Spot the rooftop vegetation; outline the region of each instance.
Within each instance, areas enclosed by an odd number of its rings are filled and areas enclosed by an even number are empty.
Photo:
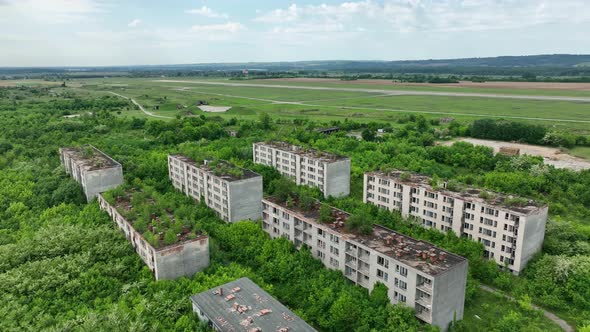
[[[190,200],[182,199],[174,193],[159,194],[153,187],[145,185],[132,185],[126,184],[103,194],[105,199],[114,206],[153,247],[159,248],[171,245],[194,238],[198,235],[199,231],[194,225],[194,221],[198,218],[197,213]]]

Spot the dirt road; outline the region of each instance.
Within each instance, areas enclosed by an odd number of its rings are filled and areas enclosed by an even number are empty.
[[[157,115],[151,112],[145,110],[138,102],[131,98],[114,92],[108,92],[119,97],[129,100],[135,105],[145,114],[152,117],[168,119],[173,119],[173,117],[164,116],[160,115]]]
[[[519,149],[521,155],[533,155],[543,157],[545,164],[552,165],[557,168],[565,168],[577,171],[588,169],[590,169],[590,161],[564,153],[556,148],[517,143],[504,142],[500,141],[489,140],[470,138],[461,138],[456,140],[444,142],[443,145],[451,145],[457,141],[467,142],[476,145],[481,145],[493,148],[495,153],[499,152],[500,147],[507,147]]]
[[[491,98],[510,99],[556,101],[583,102],[590,103],[590,97],[545,96],[523,95],[514,95],[491,93],[472,93],[450,92],[423,91],[411,90],[393,90],[375,89],[353,88],[326,87],[312,86],[278,85],[272,84],[238,83],[219,82],[197,81],[175,80],[156,80],[156,82],[169,83],[197,84],[204,85],[239,87],[273,88],[284,89],[319,90],[324,91],[358,92],[374,93],[392,96],[417,95],[436,96],[459,97],[468,97]]]
[[[556,323],[563,330],[567,332],[574,332],[574,329],[565,321],[560,318],[556,315],[539,307],[535,305],[530,305],[536,310],[540,310],[543,312],[544,316]],[[480,285],[480,288],[486,291],[498,294],[506,298],[511,300],[515,300],[513,297],[505,294],[499,290],[485,285]]]

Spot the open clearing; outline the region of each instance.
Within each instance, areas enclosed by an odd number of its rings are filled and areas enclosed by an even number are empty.
[[[174,83],[195,84],[219,86],[238,87],[268,88],[270,87],[278,89],[294,89],[329,91],[352,92],[359,92],[383,94],[394,95],[414,95],[437,96],[462,97],[494,98],[503,99],[545,100],[548,101],[564,101],[590,103],[590,97],[557,96],[535,95],[522,95],[512,94],[460,92],[417,90],[398,90],[398,91],[379,89],[355,88],[331,87],[327,86],[289,85],[271,85],[255,83],[236,83],[224,82],[202,81],[170,80],[158,80],[155,82],[168,83]]]
[[[590,92],[590,83],[569,83],[547,82],[481,82],[461,81],[458,83],[445,83],[441,84],[425,83],[397,83],[390,80],[371,79],[347,81],[338,79],[306,78],[282,78],[280,79],[269,79],[269,81],[280,82],[318,83],[326,83],[344,85],[373,85],[399,87],[442,87],[463,88],[498,89],[551,90],[574,91],[586,91]]]
[[[60,85],[63,83],[61,82],[56,82],[40,80],[0,80],[0,87],[11,87],[22,86],[27,85],[25,86],[44,85]]]
[[[443,117],[452,117],[459,121],[471,121],[482,118],[498,118],[510,119],[547,126],[557,130],[565,130],[584,135],[590,134],[590,103],[566,101],[498,98],[485,98],[474,96],[465,97],[430,95],[410,95],[397,90],[380,90],[376,93],[365,85],[359,89],[352,86],[336,86],[325,83],[319,89],[291,88],[291,85],[303,83],[288,82],[289,88],[278,88],[266,79],[263,83],[245,86],[238,81],[215,79],[203,79],[193,80],[189,78],[179,81],[171,79],[164,82],[148,78],[102,79],[84,79],[68,82],[68,87],[77,83],[81,88],[77,92],[103,95],[111,91],[133,98],[153,114],[175,119],[179,112],[177,105],[188,105],[193,111],[206,113],[196,107],[196,103],[201,100],[213,105],[232,105],[231,109],[225,112],[211,113],[218,116],[256,119],[259,113],[265,113],[283,119],[298,119],[305,118],[321,121],[343,120],[356,121],[374,121],[395,123],[403,116],[409,114],[420,114],[430,119],[437,119]],[[143,112],[134,110],[122,116],[145,116]],[[129,86],[112,86],[111,83],[123,83]]]
[[[512,143],[499,141],[470,138],[460,138],[460,139],[444,142],[443,145],[451,145],[458,141],[467,142],[476,145],[481,145],[493,148],[494,152],[498,153],[501,147],[507,147],[520,149],[520,155],[531,155],[543,157],[545,163],[553,166],[557,168],[566,168],[578,171],[590,169],[590,161],[567,154],[556,148],[542,146],[538,146],[518,143]]]
[[[231,109],[231,107],[225,106],[217,106],[201,105],[203,106],[199,106],[198,108],[205,112],[217,113],[221,113],[226,112]]]

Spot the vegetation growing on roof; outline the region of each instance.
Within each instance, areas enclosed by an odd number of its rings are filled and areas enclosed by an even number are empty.
[[[135,230],[141,234],[153,247],[159,248],[195,238],[200,233],[194,224],[194,220],[198,219],[197,210],[191,207],[192,201],[185,199],[178,199],[177,195],[169,193],[165,194],[160,194],[152,187],[137,182],[132,185],[125,184],[103,194],[104,198],[121,213],[126,220],[131,223]]]

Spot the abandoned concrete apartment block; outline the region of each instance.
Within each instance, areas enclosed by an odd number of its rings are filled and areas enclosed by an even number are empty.
[[[85,147],[65,147],[59,149],[61,162],[65,169],[66,173],[71,175],[82,187],[88,201],[92,200],[98,194],[114,188],[123,183],[122,165],[92,145]]]
[[[316,330],[248,278],[244,277],[201,293],[191,296],[193,310],[198,316],[200,320],[206,322],[213,330],[227,332],[236,331],[259,332],[267,331],[278,332],[312,332]]]
[[[458,235],[479,241],[485,246],[484,256],[493,259],[501,266],[505,266],[515,274],[520,272],[536,252],[540,251],[543,243],[548,210],[547,205],[520,198],[473,188],[465,188],[458,192],[448,190],[445,182],[440,188],[433,188],[430,183],[431,179],[426,176],[396,170],[389,172],[377,172],[365,173],[363,201],[392,211],[398,209],[403,217],[415,217],[425,228],[433,228],[443,232],[451,230]]]
[[[141,258],[154,274],[156,280],[171,279],[175,279],[184,276],[189,277],[209,266],[210,262],[209,253],[209,238],[205,235],[199,235],[195,238],[183,240],[171,245],[155,248],[146,241],[141,234],[134,229],[131,223],[127,221],[117,209],[106,201],[103,196],[99,193],[98,200],[101,209],[107,212],[111,218],[124,233],[127,239],[133,246]]]
[[[299,185],[307,185],[317,187],[322,191],[325,196],[343,197],[349,195],[350,191],[350,174],[351,162],[349,158],[312,149],[308,149],[282,142],[259,142],[253,144],[253,159],[255,163],[267,165],[275,168],[283,175],[290,178]]]
[[[169,176],[174,187],[188,196],[200,201],[202,197],[206,205],[213,209],[221,219],[227,222],[233,222],[241,220],[259,220],[261,216],[261,200],[263,196],[263,187],[262,176],[254,172],[236,166],[222,160],[212,161],[205,160],[201,165],[192,159],[182,155],[168,155]]]
[[[343,225],[350,214],[332,207],[331,221],[320,222],[320,202],[316,203],[312,209],[304,210],[279,202],[274,198],[270,197],[263,200],[263,229],[274,238],[282,236],[293,242],[298,248],[305,244],[310,247],[314,257],[322,261],[326,267],[342,271],[347,278],[359,285],[371,290],[376,282],[383,282],[388,288],[388,295],[391,303],[402,303],[414,309],[416,317],[427,323],[438,326],[445,330],[453,319],[461,320],[463,316],[468,263],[466,259],[438,248],[429,243],[414,239],[378,225],[373,225],[372,234],[362,235],[349,232]]]

